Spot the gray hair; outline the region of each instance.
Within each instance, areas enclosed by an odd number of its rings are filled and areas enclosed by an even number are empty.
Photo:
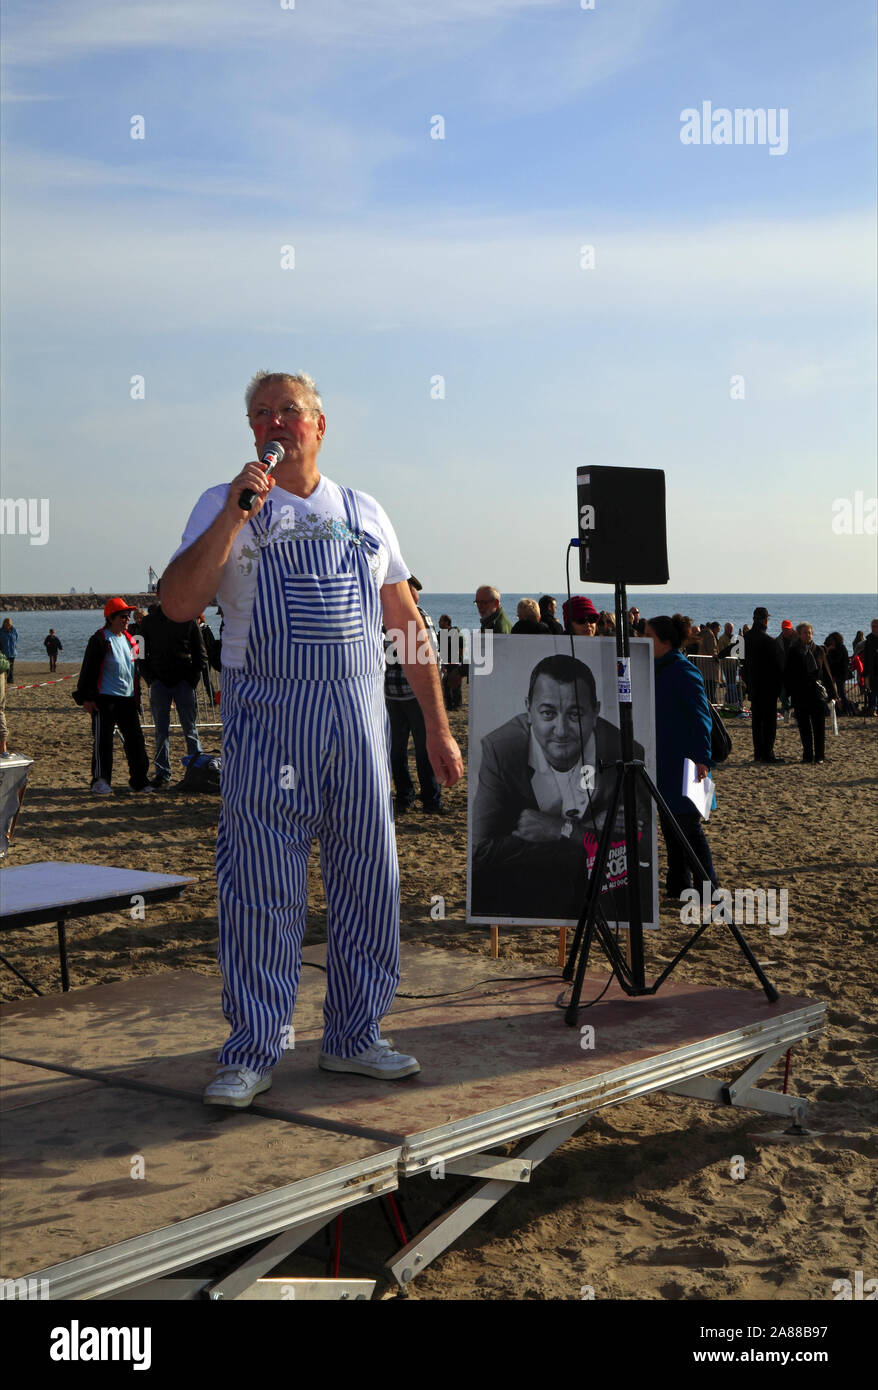
[[[285,382],[294,384],[302,388],[310,399],[310,406],[316,418],[323,413],[323,403],[315,382],[312,377],[304,373],[291,374],[280,372],[270,372],[262,370],[256,373],[248,385],[245,395],[246,409],[248,416],[255,393],[264,385]]]

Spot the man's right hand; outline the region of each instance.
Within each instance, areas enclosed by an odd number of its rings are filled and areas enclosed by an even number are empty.
[[[259,512],[263,506],[268,495],[275,484],[274,477],[266,475],[264,466],[256,460],[245,465],[241,472],[230,484],[225,510],[234,520],[242,526]],[[246,511],[240,507],[240,495],[246,488],[256,493],[250,510]]]
[[[83,701],[81,706],[85,711],[91,715],[95,714],[97,711],[97,706],[95,702],[91,701]]]

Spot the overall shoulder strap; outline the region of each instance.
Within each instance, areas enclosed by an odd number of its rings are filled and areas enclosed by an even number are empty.
[[[272,507],[270,496],[262,508],[256,515],[251,517],[249,524],[257,535],[265,534],[268,530],[271,517]]]
[[[360,532],[363,528],[358,504],[356,498],[355,492],[350,488],[342,487],[341,490],[348,524],[353,532]]]

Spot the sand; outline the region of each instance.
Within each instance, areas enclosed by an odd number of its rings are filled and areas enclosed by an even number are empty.
[[[498,1206],[412,1284],[410,1297],[424,1299],[580,1299],[584,1288],[600,1299],[833,1299],[833,1281],[878,1275],[874,1218],[874,1065],[878,1035],[872,1003],[878,874],[875,867],[878,818],[878,720],[841,719],[839,738],[828,737],[826,766],[802,766],[796,727],[780,725],[776,753],[791,760],[782,767],[754,767],[749,723],[732,723],[733,755],[717,772],[719,806],[707,830],[721,883],[788,890],[788,932],[780,937],[755,924],[746,935],[781,992],[807,995],[828,1004],[828,1025],[821,1039],[793,1051],[791,1088],[811,1101],[809,1138],[792,1143],[766,1139],[779,1122],[751,1111],[728,1112],[673,1098],[650,1097],[602,1112],[538,1169],[531,1184]],[[68,929],[73,988],[185,967],[217,978],[214,849],[219,799],[164,792],[137,799],[125,789],[124,758],[117,764],[117,795],[104,799],[88,794],[89,720],[71,702],[72,681],[8,693],[9,746],[36,759],[18,828],[4,867],[54,858],[188,875],[198,880],[178,903],[159,905],[140,923],[124,917],[84,919]],[[488,930],[465,925],[466,783],[445,796],[449,812],[442,820],[413,811],[398,822],[404,939],[485,957]],[[754,982],[727,931],[713,925],[678,971],[678,979],[749,989]],[[47,928],[4,934],[3,951],[46,992],[60,989],[54,933]],[[557,960],[556,931],[503,929],[501,956],[543,968]],[[662,909],[662,932],[647,946],[652,964],[664,964],[689,933],[673,909]],[[324,900],[315,855],[307,944],[325,939]],[[50,679],[45,663],[16,662],[16,681]],[[29,992],[4,970],[0,987],[7,1000]],[[466,747],[466,710],[451,716],[455,736]],[[445,898],[445,921],[429,917],[434,894]],[[219,729],[202,736],[205,749],[219,751]],[[736,1155],[743,1159],[743,1178],[731,1175]],[[780,1068],[763,1083],[781,1089]],[[59,664],[57,677],[77,670],[73,664]]]

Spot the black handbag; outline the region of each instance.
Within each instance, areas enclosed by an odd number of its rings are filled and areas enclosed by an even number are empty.
[[[713,704],[709,704],[711,715],[711,764],[715,765],[726,761],[732,750],[732,741],[723,721]]]

